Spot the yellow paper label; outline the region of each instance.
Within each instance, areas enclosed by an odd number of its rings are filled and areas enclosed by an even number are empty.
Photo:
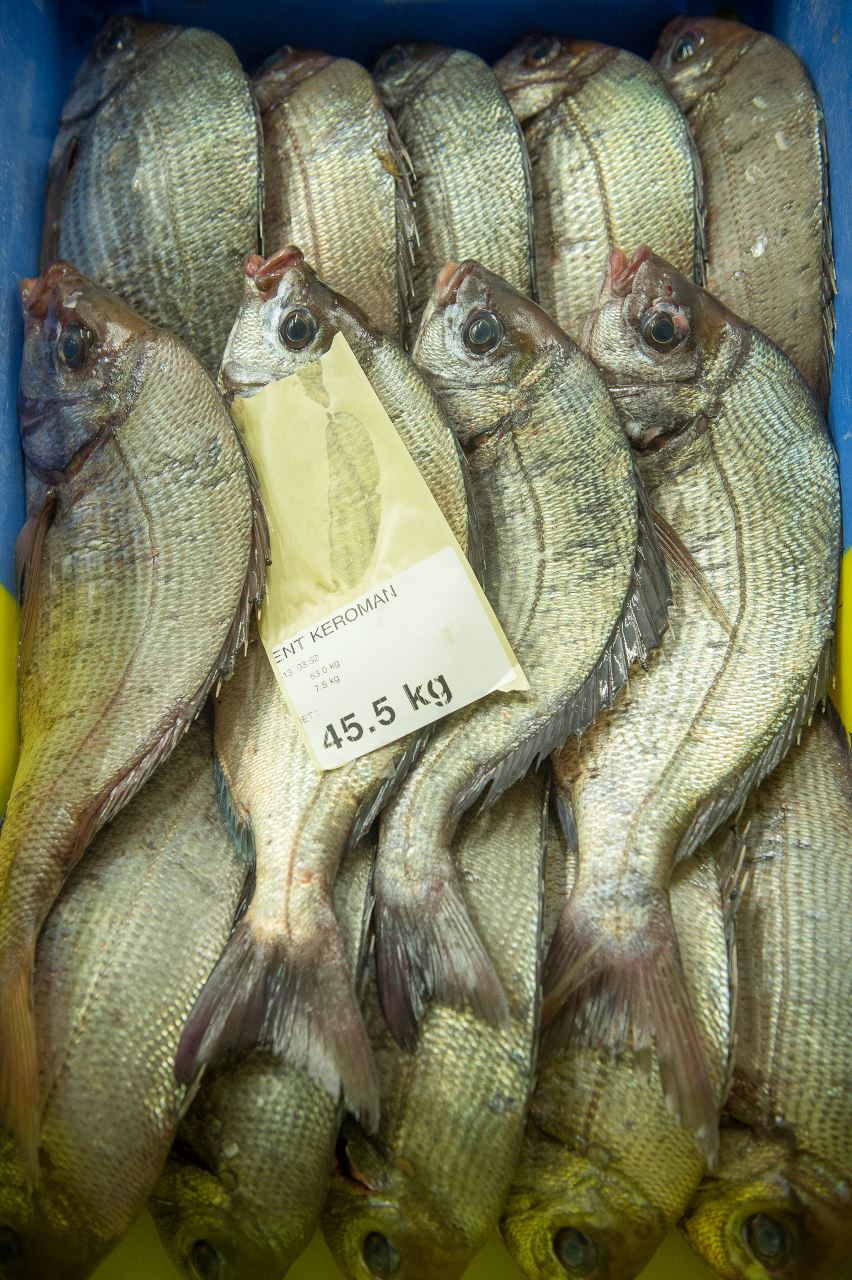
[[[345,338],[337,333],[328,352],[293,375],[270,384],[252,396],[235,398],[231,410],[255,465],[270,524],[272,556],[259,632],[280,686],[320,767],[330,769],[393,741],[496,690],[525,689],[529,686],[502,630],[446,520]]]

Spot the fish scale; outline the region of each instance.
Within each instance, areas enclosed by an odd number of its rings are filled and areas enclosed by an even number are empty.
[[[701,175],[687,125],[660,75],[639,56],[594,42],[535,36],[526,38],[495,65],[495,72],[523,129],[531,164],[533,209],[540,303],[569,335],[579,337],[586,316],[595,301],[606,256],[619,244],[631,250],[648,240],[683,273],[702,275]]]
[[[259,124],[245,75],[229,45],[209,30],[164,27],[124,17],[107,25],[77,76],[65,109],[51,160],[41,265],[60,257],[71,261],[82,273],[121,296],[137,313],[183,338],[212,374],[216,371],[241,296],[242,258],[259,247],[261,166]],[[114,30],[126,30],[127,49],[104,49],[104,40]],[[84,94],[94,98],[79,115],[75,104]]]

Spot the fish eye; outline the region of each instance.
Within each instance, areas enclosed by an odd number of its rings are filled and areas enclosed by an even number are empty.
[[[23,1253],[23,1247],[21,1239],[13,1229],[3,1225],[0,1229],[0,1265],[10,1264],[20,1259]]]
[[[705,37],[693,31],[688,31],[678,40],[673,49],[671,58],[676,62],[685,62],[695,55],[705,41]]]
[[[756,1260],[768,1268],[777,1268],[783,1266],[789,1259],[793,1250],[793,1241],[790,1232],[784,1223],[766,1214],[758,1213],[748,1218],[743,1225],[743,1236],[747,1247]]]
[[[133,29],[130,23],[124,19],[111,24],[103,34],[101,38],[98,51],[101,56],[106,56],[112,53],[125,50],[132,44],[133,36]]]
[[[394,1245],[382,1234],[378,1232],[370,1232],[364,1239],[362,1247],[362,1254],[366,1265],[372,1274],[380,1280],[385,1280],[396,1275],[400,1268],[401,1262],[400,1254]]]
[[[484,310],[475,312],[468,320],[463,335],[465,344],[470,352],[475,355],[485,354],[495,349],[502,339],[504,330],[500,318],[493,312]]]
[[[560,40],[554,36],[542,36],[534,41],[528,49],[525,58],[527,65],[534,67],[542,67],[553,61],[561,49],[562,45]]]
[[[408,60],[408,56],[405,48],[401,45],[397,45],[391,47],[382,54],[377,63],[375,69],[376,73],[380,74],[392,72],[400,69]]]
[[[84,365],[94,342],[94,337],[89,329],[79,323],[73,322],[61,328],[56,345],[56,352],[59,360],[68,370],[77,371]]]
[[[688,335],[689,331],[688,323],[681,317],[681,324],[677,324],[678,316],[668,309],[653,308],[646,312],[641,321],[641,334],[647,344],[662,352],[670,351],[681,344]]]
[[[213,1244],[206,1240],[200,1239],[194,1242],[191,1251],[191,1262],[194,1275],[200,1280],[226,1280],[227,1272],[227,1264],[222,1256]]]
[[[282,341],[285,345],[294,350],[300,350],[308,346],[313,340],[317,333],[317,324],[311,312],[305,307],[299,306],[288,311],[282,319],[279,326],[279,334]]]
[[[597,1245],[576,1228],[567,1227],[557,1232],[553,1240],[553,1249],[557,1259],[568,1276],[578,1278],[590,1276],[597,1266],[599,1254]]]

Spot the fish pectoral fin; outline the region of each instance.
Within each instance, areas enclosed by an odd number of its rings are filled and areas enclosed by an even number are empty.
[[[37,1179],[39,1138],[37,1053],[32,1007],[32,961],[25,956],[17,955],[0,969],[0,1127],[5,1127],[12,1133],[24,1171],[30,1184],[34,1185]]]
[[[490,957],[470,917],[449,856],[432,861],[432,880],[414,893],[409,881],[401,881],[399,889],[384,876],[381,843],[375,871],[373,924],[375,937],[378,998],[389,1030],[401,1048],[412,1049],[416,1043],[418,1027],[431,1001],[457,1009],[469,1008],[487,1024],[506,1027],[509,1015],[506,997]]]
[[[553,792],[555,806],[561,829],[570,852],[575,854],[579,852],[579,844],[578,835],[571,796],[568,790],[554,781]]]
[[[561,1048],[578,1037],[590,1044],[633,1050],[637,1064],[647,1069],[652,1061],[651,1046],[656,1053],[666,1105],[685,1130],[691,1131],[709,1169],[713,1169],[718,1151],[718,1123],[720,1106],[686,984],[667,894],[661,893],[643,913],[643,924],[637,928],[620,929],[617,937],[601,930],[596,924],[578,924],[594,918],[579,908],[574,894],[564,909],[545,964],[543,1012],[545,1049]]]
[[[238,925],[198,999],[182,1034],[175,1065],[175,1076],[180,1083],[192,1082],[201,1067],[262,1044],[283,1061],[304,1070],[336,1100],[342,1093],[346,1106],[370,1132],[378,1126],[379,1104],[378,1076],[337,923],[330,906],[331,920],[312,931],[308,940],[297,945],[272,930],[257,931],[249,915]]]
[[[675,530],[659,512],[653,511],[653,519],[657,535],[667,561],[680,575],[692,583],[713,618],[725,631],[729,637],[733,632],[733,624],[723,604],[698,563]]]

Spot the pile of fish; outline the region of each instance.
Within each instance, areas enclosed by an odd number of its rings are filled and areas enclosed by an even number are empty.
[[[126,1232],[146,1201],[176,1265],[196,1280],[280,1280],[320,1224],[336,1263],[353,1280],[458,1278],[496,1227],[526,1277],[634,1278],[674,1224],[727,1280],[829,1277],[852,1253],[852,771],[844,732],[829,708],[841,525],[837,465],[824,420],[830,377],[834,292],[822,110],[799,59],[776,39],[723,19],[674,20],[651,63],[608,46],[541,33],[522,39],[492,69],[472,53],[428,45],[395,45],[374,67],[286,46],[248,80],[229,46],[213,33],[116,18],[99,35],[69,94],[50,166],[40,276],[21,281],[25,331],[19,402],[29,516],[19,539],[21,756],[0,837],[0,1276],[5,1280],[84,1278]],[[318,770],[261,642],[256,618],[274,562],[259,477],[236,423],[250,398],[294,374],[326,396],[318,361],[340,335],[348,344],[481,583],[530,687],[489,696],[334,770]],[[382,490],[358,420],[327,417],[330,561],[340,582],[358,582],[375,539]]]

